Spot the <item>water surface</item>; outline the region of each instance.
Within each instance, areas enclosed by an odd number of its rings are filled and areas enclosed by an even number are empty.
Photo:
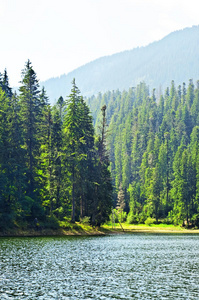
[[[199,235],[126,234],[101,237],[48,237],[26,238],[0,238],[0,299],[97,299],[199,299]]]

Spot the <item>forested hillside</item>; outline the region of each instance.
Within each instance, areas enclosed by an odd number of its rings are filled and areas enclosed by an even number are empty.
[[[102,107],[102,122],[100,136],[95,135],[90,112],[73,79],[71,92],[65,101],[61,96],[54,107],[50,107],[44,88],[40,91],[36,73],[28,60],[22,73],[22,79],[19,94],[13,93],[9,85],[7,72],[0,76],[0,229],[15,226],[25,228],[32,225],[34,220],[38,221],[45,226],[59,226],[60,222],[68,220],[75,221],[86,218],[93,225],[99,225],[107,220],[111,211],[112,203],[112,187],[110,173],[108,169],[109,162],[105,146],[106,124],[106,106]]]
[[[199,41],[199,25],[194,27],[174,32],[159,41],[151,43],[150,45],[115,54],[111,56],[102,57],[58,78],[52,78],[42,83],[45,87],[51,103],[55,103],[56,99],[61,95],[64,97],[70,93],[71,81],[75,77],[82,94],[82,95],[87,96],[97,95],[98,91],[103,93],[109,90],[124,89],[128,90],[131,87],[136,86],[139,82],[144,81],[152,88],[156,88],[157,92],[161,87],[163,92],[173,79],[177,86],[183,82],[188,82],[189,78],[196,80],[199,78],[199,53],[198,49]]]
[[[145,221],[149,218],[161,219],[167,222],[197,225],[199,224],[199,80],[194,87],[193,80],[189,80],[188,85],[176,86],[173,80],[171,86],[165,90],[164,94],[157,100],[155,96],[155,89],[150,96],[149,90],[145,83],[141,83],[135,88],[131,88],[127,91],[122,92],[118,91],[108,92],[88,99],[88,103],[93,111],[96,122],[94,126],[98,127],[99,117],[99,113],[95,108],[105,104],[107,105],[107,117],[109,125],[108,142],[111,165],[110,166],[115,188],[115,206],[121,209],[120,205],[122,196],[124,198],[123,209],[128,213],[127,220],[130,223],[141,223]]]
[[[170,85],[158,99],[154,89],[151,94],[147,85],[143,81],[135,87],[123,92],[118,90],[99,94],[84,101],[73,79],[70,95],[65,100],[60,96],[55,105],[51,108],[44,88],[40,89],[36,74],[28,60],[22,73],[22,79],[19,95],[13,92],[9,85],[7,72],[0,76],[0,227],[15,225],[20,226],[26,226],[32,222],[34,218],[39,218],[45,226],[56,224],[69,219],[73,222],[85,218],[93,225],[99,225],[109,219],[112,206],[119,212],[120,218],[126,219],[130,223],[139,223],[157,221],[194,226],[199,226],[199,80],[195,84],[191,78],[187,84],[177,85],[172,81]],[[91,116],[89,106],[93,114],[94,120]],[[93,133],[95,126],[97,134]]]

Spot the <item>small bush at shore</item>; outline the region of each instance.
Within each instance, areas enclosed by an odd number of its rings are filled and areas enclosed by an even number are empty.
[[[155,220],[150,217],[149,217],[145,220],[145,224],[149,226],[155,223]]]

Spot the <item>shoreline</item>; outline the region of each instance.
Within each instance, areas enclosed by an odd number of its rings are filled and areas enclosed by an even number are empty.
[[[92,236],[105,235],[107,234],[102,231],[93,229],[93,230],[86,231],[88,230],[67,230],[63,228],[60,228],[56,229],[40,229],[42,230],[27,229],[21,230],[23,229],[6,230],[2,232],[1,230],[0,233],[0,237],[48,237],[53,236],[57,237],[62,236]]]
[[[199,234],[199,229],[192,229],[178,228],[180,227],[175,228],[174,226],[170,227],[156,227],[148,226],[132,225],[127,227],[126,229],[124,225],[124,232],[120,227],[113,228],[110,226],[104,226],[97,228],[93,228],[90,226],[79,227],[67,229],[61,228],[56,229],[52,229],[46,228],[38,230],[32,229],[23,229],[19,228],[11,229],[7,229],[3,231],[0,231],[0,237],[46,237],[55,236],[59,237],[64,236],[104,236],[118,234],[136,234],[140,233],[159,234]]]

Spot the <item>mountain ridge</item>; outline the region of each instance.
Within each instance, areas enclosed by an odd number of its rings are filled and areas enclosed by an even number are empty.
[[[151,88],[160,88],[165,89],[170,83],[172,79],[178,84],[186,82],[191,78],[196,81],[199,77],[199,53],[198,49],[199,41],[199,25],[175,31],[169,34],[160,40],[153,42],[146,46],[138,47],[120,52],[110,55],[101,57],[82,66],[70,72],[59,77],[51,78],[41,83],[46,89],[51,102],[55,102],[61,95],[65,98],[70,92],[72,79],[75,78],[82,95],[87,97],[96,94],[100,92],[104,93],[108,90],[114,90],[118,89],[123,90],[136,85],[143,80]]]

